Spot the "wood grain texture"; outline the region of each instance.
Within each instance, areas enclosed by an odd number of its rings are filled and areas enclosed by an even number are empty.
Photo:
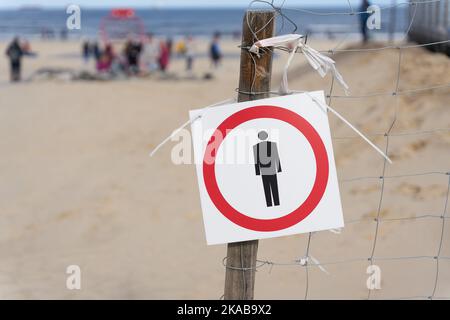
[[[254,44],[257,40],[272,37],[274,34],[275,11],[252,11],[247,11],[243,19],[242,46],[240,62],[240,72],[238,102],[261,99],[269,96],[269,94],[264,92],[270,91],[270,87],[272,68],[272,50],[263,50],[259,58],[248,51],[248,48]],[[239,242],[228,244],[227,252],[224,300],[252,300],[254,296],[255,272],[258,247],[258,240]],[[240,270],[240,268],[248,268],[248,270]],[[251,92],[256,94],[248,94]]]

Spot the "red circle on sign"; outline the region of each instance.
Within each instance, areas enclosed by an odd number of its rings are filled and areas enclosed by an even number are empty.
[[[220,134],[221,139],[216,142],[216,134],[212,135],[207,145],[203,161],[203,173],[206,189],[212,201],[218,210],[228,219],[238,225],[244,228],[256,231],[276,231],[285,229],[298,223],[307,217],[316,207],[322,198],[327,185],[329,172],[328,158],[325,146],[320,136],[311,124],[301,116],[294,112],[284,108],[273,106],[255,106],[240,111],[232,115],[223,121],[214,132]],[[314,184],[312,189],[306,200],[296,209],[287,215],[278,218],[270,219],[259,219],[247,216],[238,211],[227,202],[220,191],[217,182],[215,172],[215,159],[220,146],[228,132],[245,122],[261,118],[270,118],[280,120],[290,124],[300,131],[306,138],[311,146],[316,160],[316,175]],[[210,159],[213,161],[206,161]]]

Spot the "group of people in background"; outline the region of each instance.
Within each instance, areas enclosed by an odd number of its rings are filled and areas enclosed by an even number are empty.
[[[9,58],[10,64],[10,82],[17,82],[21,80],[21,74],[22,58],[25,56],[31,56],[35,55],[31,49],[30,43],[26,40],[21,40],[16,36],[12,41],[7,47],[5,54]]]
[[[102,48],[97,41],[84,40],[82,44],[82,53],[83,59],[87,64],[91,58],[95,60],[96,71],[101,74],[109,74],[111,75],[124,74],[128,76],[147,75],[157,71],[164,73],[167,71],[173,55],[173,39],[158,39],[151,34],[147,34],[138,38],[130,35],[125,42],[121,51],[116,53],[112,44],[107,42]],[[187,36],[176,43],[175,52],[178,56],[185,58],[187,72],[193,72],[195,58],[199,53],[197,47],[196,41],[193,36]],[[215,33],[210,44],[209,53],[212,67],[217,68],[220,64],[222,58],[222,54],[220,46],[220,33]]]
[[[133,36],[129,36],[126,40],[121,51],[116,53],[114,46],[110,43],[105,43],[102,47],[97,40],[85,40],[82,44],[82,57],[87,64],[92,58],[95,62],[96,73],[115,76],[114,75],[124,74],[128,76],[145,75],[158,71],[164,73],[167,71],[172,58],[172,54],[173,40],[170,38],[166,39],[162,38],[158,39],[151,34],[147,34],[139,37]],[[31,50],[29,42],[15,37],[8,46],[5,53],[10,62],[10,78],[13,83],[21,80],[21,74],[22,58],[27,55],[32,56],[36,55]],[[196,42],[193,36],[189,35],[178,41],[175,45],[175,53],[179,56],[184,57],[186,64],[185,68],[188,73],[192,73],[194,68],[196,58],[199,54]],[[219,68],[223,56],[220,45],[220,32],[215,32],[209,46],[208,53],[211,63],[211,68]],[[359,17],[361,37],[364,43],[369,42],[369,35],[367,22],[370,16],[369,9],[371,5],[370,0],[361,0]],[[42,30],[43,38],[49,38],[47,29]],[[62,39],[67,39],[67,29],[60,34]]]
[[[128,76],[147,75],[157,71],[165,73],[167,70],[171,61],[173,43],[172,39],[157,39],[152,34],[148,34],[139,38],[131,36],[127,38],[120,52],[116,52],[112,43],[105,43],[102,47],[97,40],[86,40],[82,42],[82,56],[85,64],[89,63],[91,60],[95,61],[95,66],[97,74],[112,76],[121,74]],[[29,42],[16,36],[8,46],[5,53],[10,62],[10,78],[11,82],[17,82],[21,80],[22,60],[24,56],[33,56],[37,55],[31,49]],[[176,55],[186,58],[186,72],[192,72],[194,67],[194,62],[198,54],[196,41],[193,36],[188,36],[176,43]],[[220,33],[215,33],[210,44],[209,51],[209,56],[211,60],[211,66],[217,68],[220,64],[222,58],[222,54],[219,41],[220,39]]]
[[[186,63],[186,71],[191,72],[193,69],[195,59],[199,52],[197,46],[195,39],[191,36],[187,36],[186,38],[179,41],[176,46],[176,53],[180,55],[185,57]],[[220,45],[220,33],[216,32],[213,36],[212,40],[209,47],[209,56],[212,68],[218,68],[220,64],[222,57],[222,53]]]

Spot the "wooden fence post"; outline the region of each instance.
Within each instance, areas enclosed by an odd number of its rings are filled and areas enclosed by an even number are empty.
[[[274,36],[275,11],[248,10],[245,15],[243,21],[240,66],[240,75],[238,101],[240,102],[265,98],[269,96],[271,78],[272,64],[272,50],[264,50],[259,58],[251,54],[248,49],[252,44],[258,40]],[[252,300],[254,296],[255,273],[258,245],[258,240],[239,242],[228,244],[227,251],[225,283],[224,300]]]

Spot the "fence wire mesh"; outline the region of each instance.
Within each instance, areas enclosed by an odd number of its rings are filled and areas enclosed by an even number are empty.
[[[442,254],[446,232],[446,222],[449,218],[448,213],[448,202],[450,190],[450,168],[443,170],[415,172],[407,172],[395,175],[388,175],[387,170],[390,165],[385,158],[379,175],[345,177],[338,180],[341,185],[363,181],[372,180],[379,181],[379,193],[375,211],[375,217],[363,217],[355,219],[345,219],[345,226],[367,223],[373,223],[373,233],[369,252],[364,256],[328,261],[322,256],[318,257],[320,262],[312,255],[312,245],[315,240],[328,232],[318,232],[306,234],[306,245],[303,256],[287,262],[275,261],[269,259],[257,260],[256,268],[231,268],[245,272],[257,271],[268,266],[270,273],[274,267],[282,267],[291,266],[304,268],[305,275],[304,294],[305,299],[310,298],[310,289],[315,284],[311,282],[309,273],[311,268],[319,268],[324,271],[324,267],[334,265],[346,265],[357,262],[367,263],[369,267],[378,262],[387,261],[400,261],[406,264],[416,261],[428,261],[434,263],[431,290],[423,289],[423,294],[407,296],[408,288],[405,288],[405,296],[390,297],[382,295],[381,299],[428,299],[432,300],[445,299],[450,299],[450,296],[440,296],[436,294],[439,285],[442,261],[449,261],[450,257]],[[374,97],[390,97],[394,99],[393,108],[393,115],[385,131],[368,133],[368,137],[382,137],[384,141],[384,152],[389,156],[392,140],[425,135],[438,135],[450,132],[450,128],[436,128],[425,130],[404,131],[394,132],[399,115],[399,96],[420,94],[426,91],[433,91],[448,90],[450,83],[437,84],[405,89],[400,89],[401,81],[402,59],[405,51],[415,48],[440,45],[449,43],[448,34],[445,40],[416,44],[405,43],[409,33],[415,26],[415,18],[419,17],[422,24],[424,10],[430,10],[431,6],[438,8],[445,8],[447,17],[442,19],[448,23],[448,0],[426,0],[395,3],[380,8],[386,10],[401,6],[409,6],[411,10],[407,27],[401,40],[401,45],[397,43],[374,48],[354,48],[340,49],[342,41],[336,47],[320,51],[333,56],[334,54],[363,53],[378,51],[397,50],[396,75],[390,92],[368,92],[364,94],[346,96],[335,94],[333,78],[326,96],[328,105],[332,105],[334,99],[358,99],[362,100]],[[442,177],[444,192],[442,198],[442,210],[435,212],[424,212],[406,217],[402,215],[389,217],[383,217],[383,210],[387,198],[392,196],[386,191],[386,181],[405,178],[416,179],[429,176],[437,176]],[[407,222],[425,220],[436,221],[440,223],[438,239],[434,249],[425,255],[412,255],[378,256],[377,251],[381,231],[385,223],[392,222]],[[278,7],[273,1],[255,0],[250,3],[250,9],[254,4],[267,5],[275,10],[279,18],[283,20],[282,27],[286,28],[285,19],[289,22],[295,31],[299,27],[288,16],[288,11],[300,11],[306,14],[327,16],[340,15],[360,15],[372,12],[370,11],[356,11],[350,1],[345,1],[348,6],[348,12],[318,12],[306,9],[286,7],[286,1],[282,1]],[[357,139],[357,136],[333,136],[333,141]],[[360,298],[372,299],[375,289],[367,289],[367,296]],[[289,48],[275,46],[275,50],[289,52]],[[247,94],[264,94],[260,92],[248,92]],[[344,292],[340,298],[349,298]],[[226,256],[222,262],[226,268]],[[278,92],[263,92],[274,95]],[[328,298],[323,295],[315,298]],[[389,231],[395,233],[395,228]],[[344,205],[344,219],[346,209]],[[450,283],[446,283],[448,289]]]

